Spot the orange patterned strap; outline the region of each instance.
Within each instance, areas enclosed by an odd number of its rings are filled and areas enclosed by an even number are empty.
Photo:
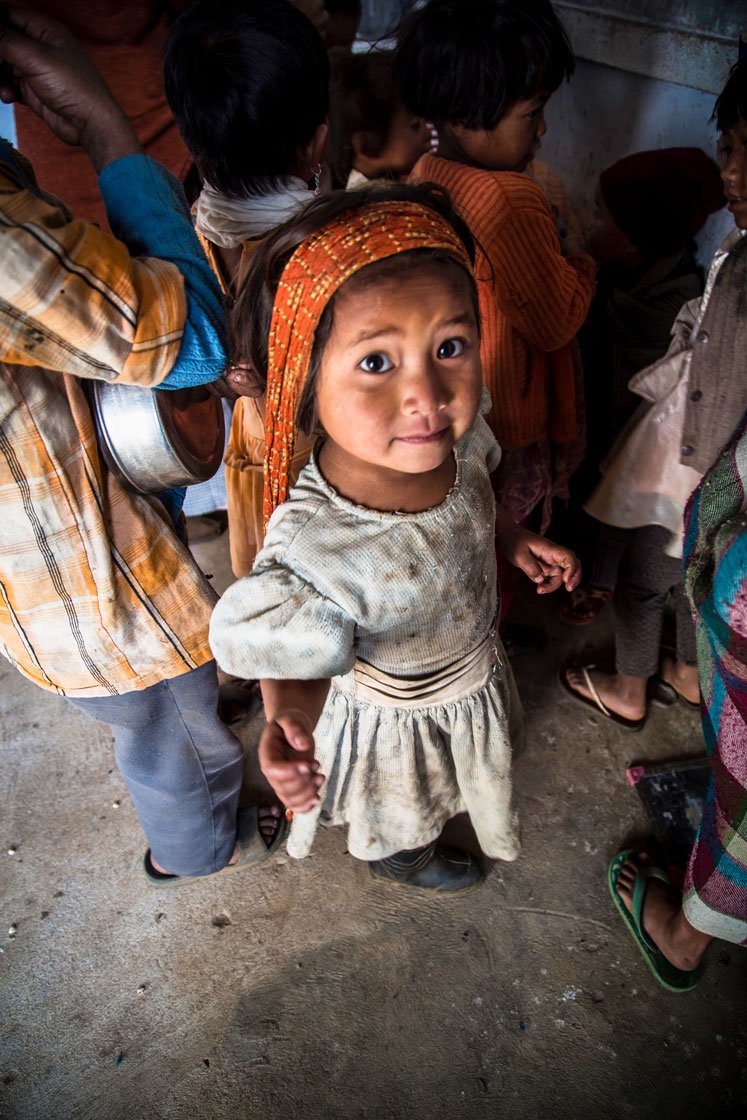
[[[391,201],[376,203],[344,214],[304,241],[290,258],[281,277],[275,299],[269,336],[265,442],[263,517],[266,526],[273,512],[287,497],[289,469],[297,437],[296,411],[309,369],[316,331],[325,308],[337,290],[354,274],[368,265],[402,253],[418,249],[434,249],[448,252],[470,271],[472,267],[463,244],[450,224],[430,208],[414,202]]]

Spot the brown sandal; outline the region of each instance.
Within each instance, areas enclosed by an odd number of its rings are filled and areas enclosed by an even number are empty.
[[[560,620],[567,624],[577,626],[586,626],[593,622],[599,615],[611,597],[611,592],[599,589],[580,586],[570,593],[570,603],[566,602],[559,606],[557,613]]]

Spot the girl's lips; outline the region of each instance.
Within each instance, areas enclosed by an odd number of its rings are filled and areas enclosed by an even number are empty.
[[[416,445],[434,443],[439,441],[449,431],[448,426],[436,432],[430,433],[415,434],[407,436],[403,436],[397,437],[398,441]]]

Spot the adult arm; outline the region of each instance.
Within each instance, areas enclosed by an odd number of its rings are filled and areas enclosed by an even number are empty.
[[[0,356],[9,363],[39,365],[80,376],[170,387],[211,382],[225,369],[224,324],[221,293],[194,233],[180,186],[165,170],[144,155],[126,117],[69,32],[57,22],[26,9],[8,8],[0,25],[0,57],[4,63],[0,96],[5,101],[21,100],[44,120],[60,139],[83,146],[97,171],[112,225],[128,247],[90,224],[69,219],[62,208],[39,196],[33,180],[25,177],[6,147],[0,162],[2,198],[0,221],[6,252],[12,263],[0,282]]]

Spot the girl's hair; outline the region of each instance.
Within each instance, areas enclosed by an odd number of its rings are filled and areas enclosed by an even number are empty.
[[[355,221],[355,212],[363,207],[389,201],[412,201],[430,208],[451,224],[464,245],[470,260],[474,262],[474,243],[466,225],[457,214],[445,190],[434,184],[411,185],[393,184],[389,186],[380,185],[347,192],[337,192],[318,198],[307,206],[299,216],[279,227],[263,241],[253,256],[231,316],[233,360],[249,361],[256,374],[257,385],[264,390],[267,379],[268,343],[275,296],[284,268],[295,251],[305,240],[347,212],[353,228]],[[480,321],[477,291],[474,278],[448,251],[417,249],[365,266],[352,277],[353,282],[359,278],[391,274],[395,266],[399,276],[404,269],[426,261],[445,267],[457,268],[466,279],[478,326]],[[326,306],[316,331],[309,371],[299,403],[296,419],[299,429],[308,435],[316,431],[315,385],[324,351],[334,324],[335,295]]]
[[[307,146],[326,117],[328,103],[329,63],[321,38],[309,20],[287,0],[201,0],[178,18],[171,29],[164,49],[164,77],[167,98],[184,140],[205,180],[224,193],[240,197],[265,194],[280,188],[294,168],[299,151]]]
[[[401,28],[394,66],[401,99],[411,111],[437,124],[455,124],[471,130],[492,130],[517,101],[529,99],[541,92],[551,93],[572,74],[576,63],[564,28],[548,0],[430,0],[426,7],[413,13]]]
[[[747,55],[738,61],[732,68],[726,84],[716,101],[713,116],[720,132],[733,128],[739,119],[747,121]]]
[[[362,154],[370,158],[377,158],[386,146],[394,116],[401,104],[394,81],[391,55],[382,51],[367,54],[344,57],[333,69],[330,115],[330,147],[333,153],[332,170],[334,185],[344,187],[354,162],[352,138],[355,133],[363,133],[365,141]]]

